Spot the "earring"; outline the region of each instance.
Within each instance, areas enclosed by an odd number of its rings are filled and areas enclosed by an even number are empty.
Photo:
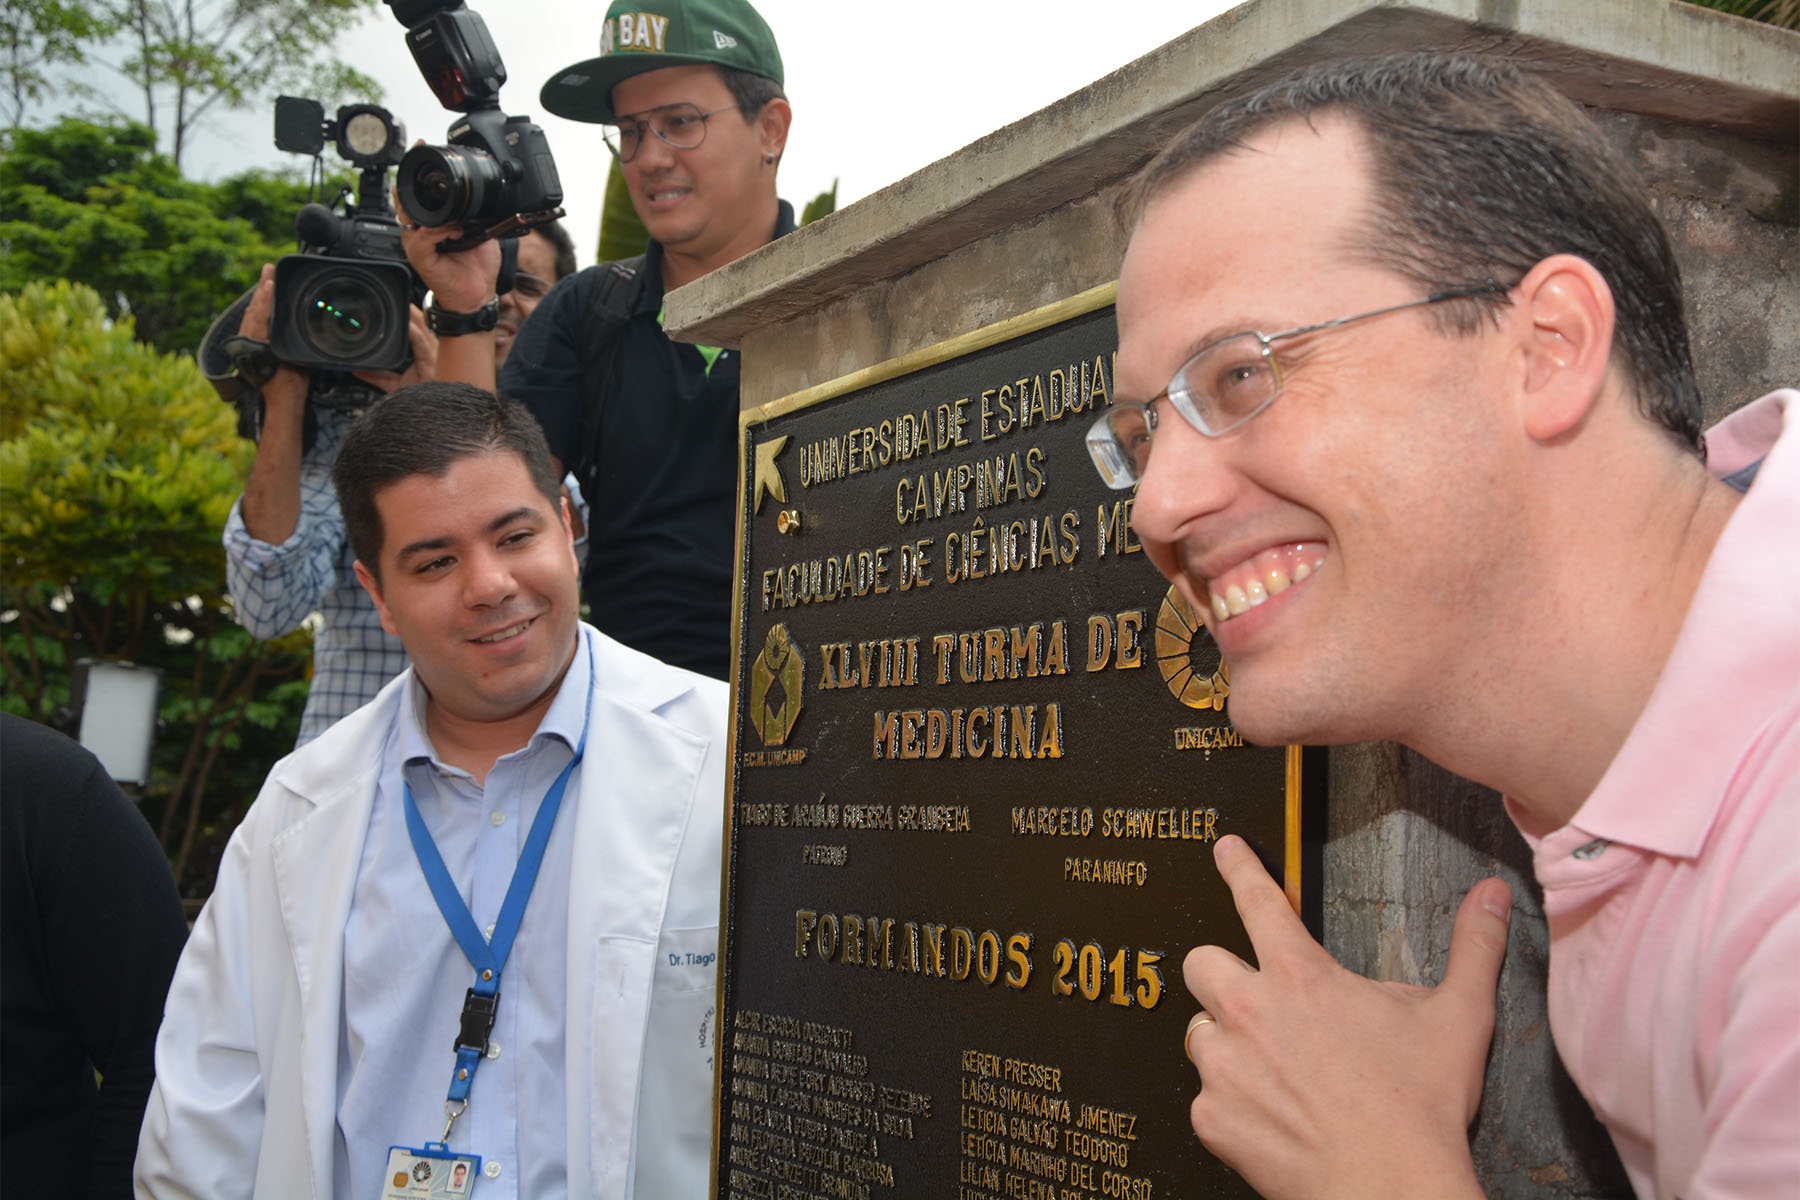
[[[776,160],[776,154],[773,152],[766,152],[764,158],[765,163],[772,166]]]

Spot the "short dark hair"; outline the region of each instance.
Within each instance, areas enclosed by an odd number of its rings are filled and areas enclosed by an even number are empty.
[[[531,228],[551,245],[554,253],[555,278],[552,283],[574,273],[577,269],[576,251],[570,235],[559,220],[552,220]]]
[[[1365,135],[1371,148],[1374,201],[1362,251],[1376,264],[1396,271],[1429,292],[1494,283],[1515,284],[1537,263],[1560,252],[1579,256],[1599,270],[1611,290],[1616,311],[1614,343],[1641,413],[1691,449],[1701,449],[1701,401],[1690,355],[1678,266],[1667,234],[1645,199],[1647,191],[1639,177],[1573,101],[1505,62],[1473,56],[1410,54],[1320,62],[1216,108],[1183,133],[1134,179],[1120,198],[1120,216],[1133,226],[1158,193],[1202,163],[1241,146],[1256,132],[1287,119],[1310,120],[1316,114],[1343,114]],[[1497,295],[1439,307],[1446,328],[1469,334],[1507,298]]]
[[[746,121],[754,121],[770,101],[777,99],[787,100],[782,85],[774,80],[739,68],[723,66],[715,64],[715,68],[719,73]]]
[[[465,383],[429,380],[402,388],[377,399],[348,429],[332,470],[332,477],[349,542],[357,559],[379,579],[383,529],[376,499],[381,490],[415,476],[441,477],[465,458],[506,451],[522,459],[533,482],[561,518],[561,479],[554,469],[542,429],[530,412],[517,402]]]

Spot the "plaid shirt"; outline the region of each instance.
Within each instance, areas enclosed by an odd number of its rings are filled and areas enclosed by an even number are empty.
[[[409,665],[401,642],[382,630],[377,612],[353,574],[351,553],[329,474],[352,416],[333,410],[316,411],[318,430],[314,445],[303,458],[301,476],[301,515],[294,535],[277,547],[254,539],[243,525],[241,496],[230,512],[223,537],[227,558],[227,585],[240,624],[255,637],[269,640],[297,629],[314,611],[320,615],[314,638],[313,674],[297,744],[305,744],[338,720],[373,698],[382,686]]]

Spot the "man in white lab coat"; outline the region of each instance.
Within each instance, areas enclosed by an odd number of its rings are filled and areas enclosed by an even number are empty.
[[[429,383],[397,391],[374,404],[349,434],[334,472],[359,577],[414,664],[369,704],[278,764],[231,842],[170,990],[135,1175],[139,1196],[400,1196],[448,1185],[460,1172],[478,1197],[697,1197],[708,1180],[727,695],[723,685],[620,646],[578,620],[578,572],[557,479],[536,422],[518,405],[464,384]]]

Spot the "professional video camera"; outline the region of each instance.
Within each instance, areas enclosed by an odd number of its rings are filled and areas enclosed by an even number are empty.
[[[312,407],[354,410],[370,404],[380,391],[356,378],[352,371],[403,371],[413,360],[408,336],[409,306],[423,299],[424,289],[406,261],[387,187],[387,173],[404,155],[405,131],[388,110],[372,104],[344,105],[330,121],[317,101],[283,96],[275,104],[275,143],[280,149],[313,157],[314,201],[301,207],[294,219],[300,250],[277,261],[268,345],[241,338],[238,330],[255,288],[248,290],[213,322],[196,353],[200,366],[221,397],[238,409],[240,435],[259,441],[263,414],[260,386],[281,362],[309,371],[307,445],[313,437]],[[334,201],[341,213],[317,201],[323,176],[322,151],[328,141],[362,173],[355,200],[346,186]]]
[[[423,76],[445,108],[466,115],[449,128],[446,145],[411,148],[398,165],[397,189],[408,218],[429,227],[458,226],[461,234],[440,243],[440,250],[451,252],[551,221],[563,215],[560,179],[543,131],[526,116],[508,116],[499,109],[498,91],[507,78],[505,67],[481,17],[458,0],[384,0],[407,30],[406,42]]]
[[[368,103],[339,107],[335,121],[325,120],[323,107],[315,101],[283,96],[275,102],[275,142],[279,149],[319,157],[328,137],[341,155],[362,173],[354,206],[344,193],[342,215],[317,202],[302,206],[294,221],[302,252],[284,257],[276,263],[274,308],[271,319],[270,350],[278,361],[315,371],[404,370],[411,361],[408,327],[408,306],[423,300],[423,288],[408,265],[387,186],[387,170],[403,160],[405,129],[386,109]]]

